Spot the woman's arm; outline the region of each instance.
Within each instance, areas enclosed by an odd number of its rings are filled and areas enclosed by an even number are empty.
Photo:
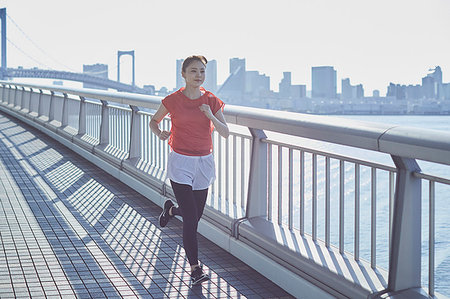
[[[199,109],[212,121],[215,128],[222,137],[227,138],[228,138],[229,134],[229,129],[227,125],[226,121],[222,112],[222,109],[220,109],[214,114],[213,114],[209,105],[205,104],[204,104],[199,107]]]
[[[152,132],[158,136],[161,140],[165,140],[170,136],[170,132],[168,131],[164,131],[160,130],[159,125],[159,124],[169,112],[166,107],[162,104],[161,103],[158,109],[155,114],[151,117],[151,120],[149,125]]]

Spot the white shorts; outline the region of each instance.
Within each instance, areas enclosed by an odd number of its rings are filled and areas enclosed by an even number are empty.
[[[168,178],[173,181],[180,184],[191,185],[193,190],[200,190],[207,189],[215,179],[215,165],[213,153],[205,156],[190,156],[179,154],[173,151],[169,153],[167,169]]]

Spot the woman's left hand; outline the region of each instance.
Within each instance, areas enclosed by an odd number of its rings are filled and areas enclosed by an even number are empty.
[[[213,115],[213,114],[209,105],[205,104],[202,104],[199,108],[206,116],[206,118],[207,116],[210,120]]]

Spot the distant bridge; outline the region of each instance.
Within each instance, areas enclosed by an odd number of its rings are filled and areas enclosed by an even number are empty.
[[[36,68],[31,69],[15,68],[7,68],[6,72],[3,73],[3,78],[37,78],[52,79],[67,80],[81,82],[96,85],[100,87],[109,88],[119,91],[129,92],[143,94],[149,94],[149,91],[139,87],[115,81],[109,79],[101,78],[85,74],[65,71],[47,70]]]

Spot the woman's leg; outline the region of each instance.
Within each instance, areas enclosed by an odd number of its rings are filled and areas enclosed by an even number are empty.
[[[208,187],[207,189],[199,190],[194,190],[194,196],[196,201],[197,211],[197,217],[198,221],[199,221],[203,214],[204,208],[206,203],[208,192]]]
[[[183,218],[183,245],[188,259],[191,266],[198,265],[198,245],[197,238],[198,214],[198,210],[196,198],[192,189],[192,186],[184,184],[181,184],[171,181],[171,184]]]

